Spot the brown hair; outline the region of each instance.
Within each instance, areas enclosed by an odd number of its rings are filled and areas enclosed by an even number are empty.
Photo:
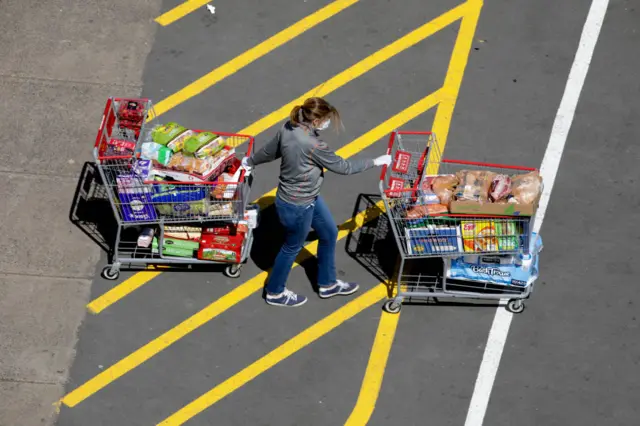
[[[327,118],[331,119],[333,124],[336,129],[342,124],[340,115],[336,108],[323,99],[318,97],[310,97],[301,105],[295,106],[290,113],[290,120],[292,125],[297,126],[301,124],[311,125],[312,122],[317,119],[323,121]]]

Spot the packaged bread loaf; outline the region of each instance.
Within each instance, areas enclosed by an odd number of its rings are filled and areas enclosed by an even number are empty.
[[[456,199],[462,201],[467,201],[488,202],[489,192],[493,179],[497,175],[493,172],[487,171],[478,171],[462,170],[456,174],[459,182],[455,192]]]
[[[455,189],[458,184],[458,178],[453,175],[440,175],[433,178],[431,186],[433,192],[439,197],[440,203],[444,205],[448,205],[452,199],[453,195]]]
[[[518,204],[532,204],[537,200],[541,193],[542,189],[542,179],[538,171],[533,171],[526,174],[512,176],[511,194]]]

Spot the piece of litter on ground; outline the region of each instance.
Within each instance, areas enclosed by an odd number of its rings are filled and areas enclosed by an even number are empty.
[[[99,369],[103,369],[104,368],[103,365],[99,365],[98,367]]]
[[[215,7],[209,4],[205,5],[211,14],[215,14]]]
[[[75,162],[75,160],[71,159],[69,159],[68,162],[70,164],[74,164]]]
[[[484,43],[487,41],[482,39],[481,39],[480,38],[479,43]]]

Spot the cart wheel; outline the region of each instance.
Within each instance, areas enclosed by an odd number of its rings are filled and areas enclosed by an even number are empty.
[[[239,264],[231,264],[233,265],[228,265],[225,269],[225,275],[231,278],[236,278],[240,277],[241,273],[241,265]]]
[[[386,312],[393,314],[396,314],[400,312],[403,303],[397,302],[393,299],[392,299],[385,301],[383,308]]]
[[[110,266],[105,266],[102,271],[101,275],[104,279],[111,280],[117,280],[119,276],[119,272],[118,270],[112,271],[112,267]]]
[[[511,312],[515,314],[518,314],[523,312],[525,308],[525,305],[523,301],[519,299],[513,299],[508,302],[507,309]]]

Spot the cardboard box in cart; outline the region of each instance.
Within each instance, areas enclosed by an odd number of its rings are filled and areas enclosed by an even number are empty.
[[[540,196],[534,203],[530,204],[500,203],[481,203],[474,201],[461,201],[455,200],[451,202],[449,207],[450,213],[455,214],[485,215],[498,216],[533,216],[537,210]]]

